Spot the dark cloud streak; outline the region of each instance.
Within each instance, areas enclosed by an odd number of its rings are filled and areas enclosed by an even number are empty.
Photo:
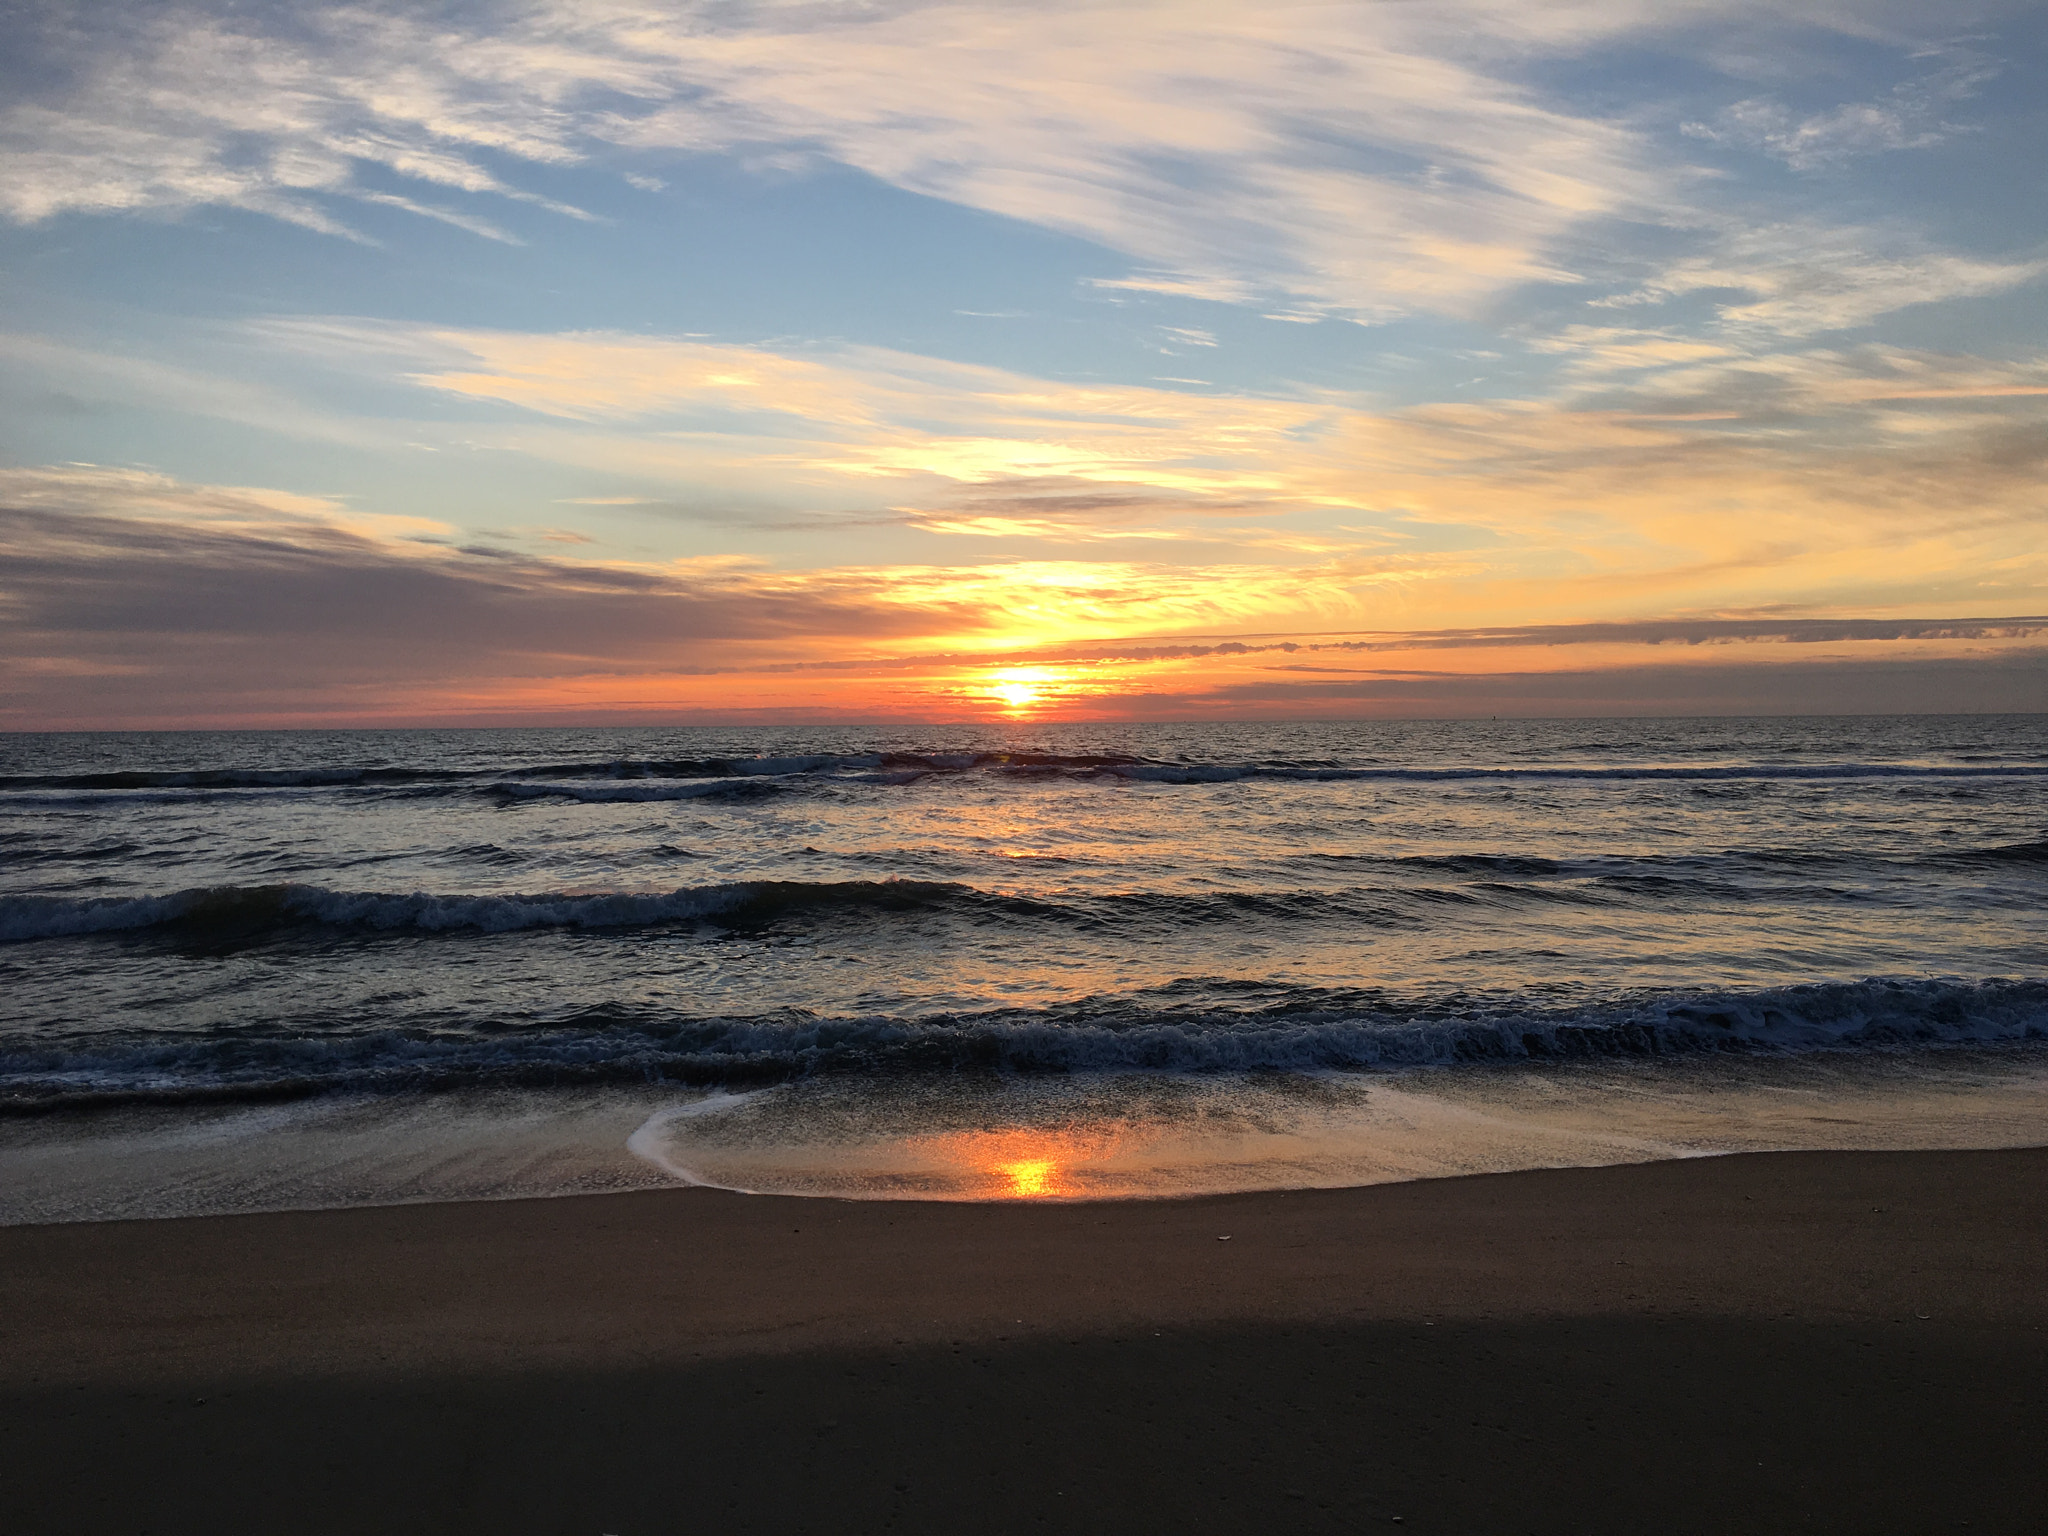
[[[305,693],[310,708],[335,688],[398,699],[414,687],[470,678],[554,677],[581,672],[684,670],[740,657],[748,645],[838,636],[872,645],[928,633],[950,617],[944,609],[878,603],[855,582],[804,585],[753,571],[666,575],[493,553],[489,560],[418,543],[403,551],[342,529],[306,522],[260,531],[21,508],[0,508],[0,640],[15,659],[8,723],[235,707],[235,701]]]
[[[2032,647],[1991,657],[1930,657],[1618,666],[1614,668],[1485,674],[1401,672],[1341,682],[1258,681],[1224,687],[1200,696],[1200,712],[1222,718],[1416,713],[1419,706],[1447,716],[1575,716],[1850,715],[2048,712],[2048,647]],[[1189,702],[1157,695],[1134,703],[1134,713],[1185,714]]]

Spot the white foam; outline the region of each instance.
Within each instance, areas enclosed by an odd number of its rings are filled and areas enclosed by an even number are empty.
[[[144,1108],[71,1116],[0,1119],[0,1225],[142,1218],[603,1193],[670,1187],[676,1181],[655,1163],[627,1151],[629,1137],[656,1109],[690,1096],[688,1090],[619,1087],[507,1093],[476,1091],[428,1095],[338,1096],[267,1106]]]
[[[764,1089],[744,1092],[716,1091],[696,1102],[668,1106],[654,1111],[633,1131],[626,1144],[628,1152],[658,1168],[686,1186],[733,1189],[678,1161],[672,1153],[680,1143],[675,1130],[681,1123],[733,1111],[777,1090]]]
[[[1128,1077],[848,1084],[824,1079],[790,1085],[710,1113],[661,1111],[637,1132],[635,1151],[689,1183],[752,1193],[867,1199],[1146,1198],[1269,1189],[1345,1187],[1526,1169],[1607,1165],[1772,1150],[1919,1150],[2025,1146],[2048,1143],[2048,1051],[2021,1056],[1956,1058],[1933,1072],[1894,1062],[1785,1060],[1418,1074],[1393,1079],[1324,1075],[1273,1079]]]

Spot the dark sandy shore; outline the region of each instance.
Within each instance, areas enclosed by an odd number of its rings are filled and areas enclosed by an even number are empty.
[[[855,1204],[731,1196],[706,1191],[0,1230],[0,1531],[257,1533],[1106,1532],[1411,1531],[1415,1533],[2048,1532],[2048,1150],[1959,1153],[1776,1154],[1202,1201],[1065,1206]]]

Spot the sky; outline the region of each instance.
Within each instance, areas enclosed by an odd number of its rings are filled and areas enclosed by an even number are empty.
[[[1029,4],[705,0],[83,6],[28,0],[0,15],[0,729],[2048,711],[2048,11],[2035,0],[1352,0],[1035,0]]]

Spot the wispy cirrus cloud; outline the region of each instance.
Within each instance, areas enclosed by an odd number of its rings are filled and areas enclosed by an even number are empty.
[[[155,471],[121,467],[75,464],[0,468],[0,500],[13,514],[35,520],[61,537],[66,518],[114,515],[141,526],[172,530],[214,530],[313,545],[352,541],[393,546],[409,541],[451,541],[456,530],[438,520],[355,509],[338,498],[257,486],[195,485]]]
[[[1712,318],[1695,330],[1755,349],[1830,331],[1850,329],[1912,306],[1993,295],[2013,290],[2048,273],[2048,259],[1979,257],[1941,249],[1921,233],[1901,227],[1831,226],[1807,222],[1727,227],[1699,249],[1671,261],[1640,287],[1593,302],[1594,309],[1626,310],[1704,294],[1714,299]]]
[[[63,212],[173,211],[207,205],[239,207],[329,234],[361,239],[336,200],[378,201],[496,238],[510,237],[472,209],[437,206],[363,183],[362,172],[371,168],[451,194],[485,194],[537,204],[576,218],[581,211],[506,183],[477,159],[487,150],[542,164],[573,161],[569,125],[552,107],[564,89],[628,83],[596,55],[584,55],[565,73],[536,52],[442,31],[400,12],[342,5],[299,15],[184,5],[83,13],[65,6],[38,6],[17,16],[15,45],[35,49],[43,90],[0,111],[0,143],[8,152],[0,183],[0,211],[29,222]]]
[[[601,440],[613,463],[651,473],[777,473],[811,485],[920,480],[961,484],[1063,475],[1100,483],[1130,483],[1191,498],[1286,493],[1275,466],[1287,449],[1313,439],[1341,412],[1340,403],[1315,395],[1293,398],[1203,395],[1138,386],[1057,382],[995,368],[863,346],[789,351],[615,332],[550,334],[390,325],[317,318],[264,323],[258,333],[276,345],[347,367],[380,370],[437,394],[511,406],[538,417],[607,429],[604,435],[515,433],[515,440],[565,452]]]
[[[455,196],[518,199],[577,214],[506,179],[490,160],[562,165],[624,149],[654,155],[771,150],[828,157],[901,187],[1095,240],[1151,270],[1110,282],[1242,301],[1282,294],[1351,316],[1467,309],[1508,285],[1558,277],[1565,234],[1585,221],[1666,202],[1672,171],[1631,128],[1566,107],[1500,71],[1512,47],[1569,51],[1671,23],[1630,5],[1579,5],[1565,21],[1478,0],[1429,7],[1285,5],[1257,9],[1058,2],[1022,16],[1004,6],[903,4],[844,9],[577,2],[479,5],[436,14],[374,4],[250,10],[191,6],[84,15],[54,6],[31,12],[25,32],[57,85],[0,113],[0,206],[17,219],[228,204],[348,236],[347,202],[370,200],[510,238],[477,207],[428,203],[365,179],[370,172]],[[1680,8],[1675,20],[1753,13],[1730,4]]]
[[[1457,16],[1400,7],[1277,6],[1259,9],[1051,4],[1024,18],[1000,8],[902,6],[816,29],[744,26],[677,37],[643,29],[649,50],[665,52],[700,93],[622,126],[620,141],[657,148],[754,138],[803,144],[899,186],[1076,235],[1125,253],[1146,269],[1121,286],[1239,301],[1287,293],[1357,317],[1471,306],[1507,285],[1561,275],[1553,249],[1567,229],[1653,194],[1660,181],[1642,144],[1625,128],[1554,105],[1462,55]]]
[[[363,238],[350,207],[377,203],[504,240],[507,200],[586,215],[519,185],[519,168],[602,164],[646,187],[660,182],[631,166],[715,153],[782,165],[831,160],[910,191],[1092,240],[1132,265],[1097,278],[1099,289],[1201,298],[1299,316],[1473,315],[1515,288],[1590,280],[1643,301],[1728,287],[1733,320],[1796,334],[1863,322],[1900,305],[2012,286],[2039,267],[1951,253],[1927,232],[1787,227],[1742,211],[1741,194],[1686,163],[1680,136],[1650,131],[1656,94],[1595,109],[1541,84],[1529,65],[1629,47],[1685,72],[1717,60],[1733,85],[1764,54],[1782,70],[1832,68],[1812,39],[1844,36],[1938,63],[1877,100],[1800,113],[1776,99],[1745,94],[1685,131],[1818,167],[1869,149],[1923,147],[1963,131],[1945,117],[1999,70],[1999,59],[1944,36],[2004,7],[1996,0],[1935,19],[1900,6],[1769,6],[1738,0],[1660,6],[1605,0],[1550,7],[1462,0],[1427,5],[1192,7],[1163,0],[1061,0],[1032,8],[900,0],[855,8],[592,0],[491,0],[435,12],[380,4],[254,7],[199,4],[85,14],[59,5],[30,9],[12,31],[48,85],[0,112],[0,211],[16,219],[231,205],[348,238]],[[1675,264],[1618,236],[1628,223],[1687,234]]]
[[[1802,171],[1826,169],[1862,155],[1927,148],[1973,129],[1947,120],[1947,112],[1974,96],[2003,70],[2000,62],[1968,46],[1952,46],[1924,50],[1921,55],[1935,66],[1874,98],[1842,102],[1818,111],[1801,112],[1777,97],[1750,97],[1726,106],[1709,122],[1687,122],[1682,128],[1689,136],[1767,153]]]

